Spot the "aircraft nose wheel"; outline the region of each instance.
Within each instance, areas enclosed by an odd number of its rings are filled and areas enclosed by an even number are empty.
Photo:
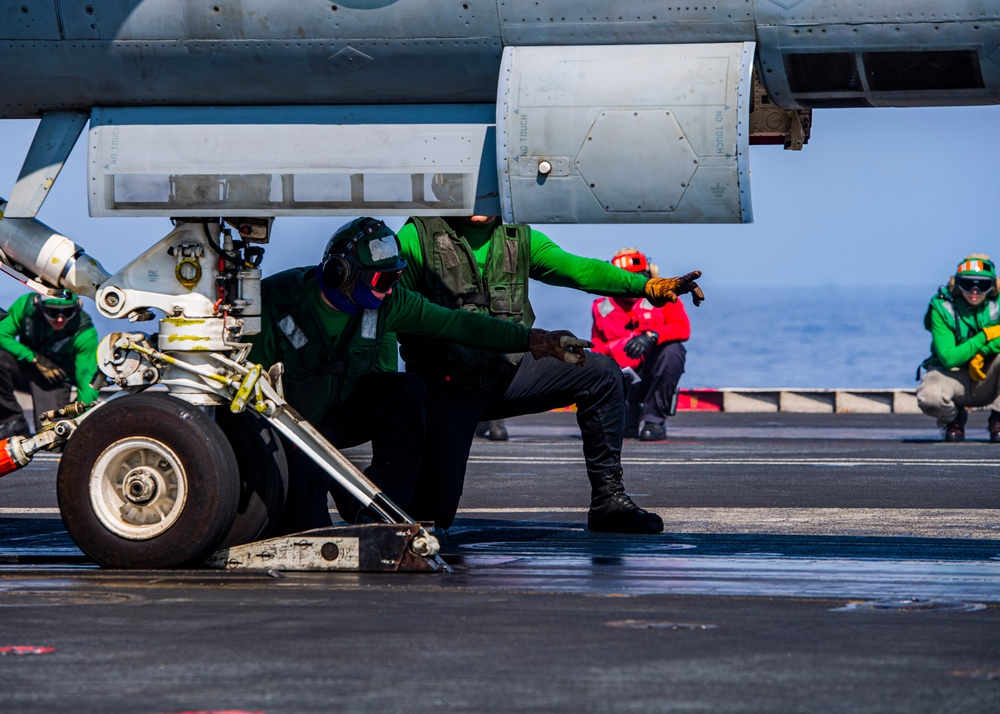
[[[240,478],[235,455],[229,440],[212,418],[196,407],[164,394],[147,393],[115,398],[82,421],[67,444],[60,462],[57,480],[59,506],[67,530],[79,547],[102,566],[154,569],[199,566],[216,548],[233,526],[240,498]]]

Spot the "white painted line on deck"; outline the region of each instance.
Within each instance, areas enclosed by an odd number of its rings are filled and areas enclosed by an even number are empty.
[[[629,465],[700,466],[707,465],[729,465],[806,466],[862,466],[879,465],[902,466],[922,466],[995,467],[998,462],[994,459],[916,459],[870,458],[857,459],[806,457],[784,458],[699,458],[675,459],[636,458],[622,457],[622,464]],[[502,457],[482,456],[471,456],[468,462],[486,464],[499,463],[579,464],[583,462],[583,455],[571,457],[556,457],[534,456],[527,457],[509,456]]]
[[[0,508],[0,515],[13,515],[36,514],[42,514],[46,515],[51,514],[59,514],[59,508],[15,508],[9,507],[7,508]]]
[[[868,537],[901,537],[1000,540],[1000,523],[995,509],[801,508],[650,508],[647,504],[648,509],[663,517],[667,533],[692,533],[853,536]],[[492,514],[586,514],[586,508],[505,507],[501,508],[459,508],[459,515]]]
[[[485,508],[460,508],[457,513],[493,513],[500,514],[523,513],[586,513],[588,509],[584,508],[550,507],[527,507],[519,508],[513,507],[495,508]]]

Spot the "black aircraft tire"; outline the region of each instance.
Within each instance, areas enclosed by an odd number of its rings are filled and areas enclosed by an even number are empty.
[[[222,430],[209,416],[190,404],[164,394],[148,393],[117,398],[88,416],[69,439],[61,459],[57,477],[57,493],[60,511],[68,532],[81,550],[101,565],[114,568],[155,569],[198,566],[212,554],[234,521],[240,492],[236,458]]]
[[[235,546],[267,537],[283,511],[288,487],[288,466],[283,447],[275,432],[265,420],[247,411],[234,415],[225,405],[216,408],[216,420],[235,452],[240,478],[240,494],[236,517],[229,531],[220,544],[220,548]]]

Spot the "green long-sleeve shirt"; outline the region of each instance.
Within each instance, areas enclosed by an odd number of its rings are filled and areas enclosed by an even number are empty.
[[[528,350],[528,327],[465,311],[454,311],[432,304],[418,294],[397,286],[383,302],[378,311],[384,311],[385,337],[397,332],[449,339],[473,347],[505,352],[523,352]],[[282,359],[282,334],[276,323],[268,298],[268,282],[264,280],[261,332],[250,339],[254,346],[249,358],[268,367]],[[306,276],[308,308],[321,326],[324,334],[317,338],[331,343],[336,351],[339,339],[353,316],[335,310],[326,305],[312,276]]]
[[[964,299],[958,298],[946,300],[947,292],[943,290],[932,300],[928,310],[925,325],[932,335],[931,358],[947,369],[952,369],[966,365],[978,352],[986,356],[1000,354],[1000,338],[988,342],[982,328],[999,323],[992,318],[988,301],[976,307],[969,305]],[[952,317],[945,308],[945,304],[950,304],[954,312],[954,325]]]
[[[531,256],[528,277],[552,285],[577,289],[594,294],[616,297],[641,297],[647,278],[642,274],[621,270],[607,261],[571,254],[561,248],[541,232],[531,229]],[[422,275],[423,255],[416,229],[412,223],[407,223],[398,232],[403,258],[408,262],[401,278],[401,285],[412,290],[418,285]],[[458,220],[452,220],[448,223],[467,241],[481,269],[484,265],[495,224],[477,225]]]
[[[68,381],[77,387],[79,400],[88,403],[97,400],[99,393],[91,385],[97,372],[97,356],[98,336],[88,317],[81,311],[60,330],[54,330],[41,314],[37,314],[34,305],[35,294],[31,293],[19,297],[10,307],[9,314],[0,323],[0,348],[12,354],[18,361],[30,363],[39,353],[53,360],[67,375]]]

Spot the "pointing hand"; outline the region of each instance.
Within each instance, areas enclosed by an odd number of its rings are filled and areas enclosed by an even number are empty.
[[[699,306],[704,299],[704,293],[695,281],[702,275],[701,271],[696,270],[679,277],[669,278],[652,278],[647,281],[644,287],[644,295],[655,307],[661,307],[670,302],[675,302],[680,295],[690,293],[695,306]]]

